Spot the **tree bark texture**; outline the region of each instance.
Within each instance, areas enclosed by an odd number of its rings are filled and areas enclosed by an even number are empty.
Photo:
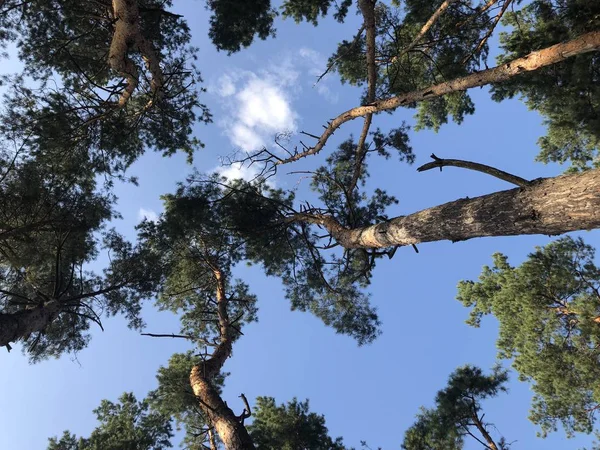
[[[523,73],[537,70],[543,67],[559,63],[571,57],[600,49],[600,31],[594,31],[578,37],[568,42],[560,43],[544,49],[530,53],[505,64],[442,83],[420,90],[385,99],[379,100],[367,105],[353,108],[341,114],[329,122],[323,133],[315,145],[303,152],[294,155],[289,158],[278,161],[278,165],[292,162],[307,156],[318,153],[337,129],[345,123],[356,118],[383,111],[389,110],[438,97],[451,93],[465,91],[472,88],[501,82]]]
[[[255,448],[251,438],[241,420],[227,405],[220,396],[212,381],[219,373],[227,359],[231,355],[233,338],[232,334],[233,330],[230,323],[227,311],[227,305],[228,301],[224,276],[220,269],[213,264],[212,268],[216,283],[216,290],[217,312],[219,325],[220,341],[210,358],[200,364],[194,366],[190,374],[190,384],[197,399],[201,409],[215,429],[225,446],[226,450],[254,450]]]
[[[190,382],[193,389],[194,393],[199,400],[199,406],[210,421],[224,444],[227,450],[255,450],[254,444],[245,427],[234,413],[221,398],[217,390],[203,371],[202,365],[196,365],[192,370],[190,376]]]
[[[0,314],[0,347],[5,346],[10,349],[10,343],[15,342],[28,336],[32,333],[42,331],[53,321],[62,306],[58,300],[52,300],[32,309],[28,309],[9,314]]]
[[[152,97],[147,104],[147,108],[153,105],[154,101],[161,96],[161,89],[164,83],[160,61],[150,41],[143,36],[140,26],[140,16],[138,0],[112,0],[113,14],[115,20],[114,31],[109,51],[108,59],[110,67],[126,79],[127,84],[120,97],[118,103],[120,107],[124,107],[138,86],[139,70],[128,54],[132,50],[140,53],[151,76],[151,85]]]
[[[289,219],[322,225],[342,247],[349,248],[381,248],[409,245],[443,240],[460,241],[478,237],[528,235],[536,234],[557,235],[572,231],[600,228],[600,168],[577,174],[535,180],[528,186],[494,193],[470,199],[466,198],[423,210],[410,215],[397,217],[388,221],[365,227],[353,229],[343,228],[333,217],[322,215],[299,214]]]
[[[498,450],[498,448],[496,444],[489,433],[487,431],[483,424],[482,424],[480,419],[475,412],[473,415],[473,421],[476,427],[482,435],[486,442],[489,449],[490,450]]]

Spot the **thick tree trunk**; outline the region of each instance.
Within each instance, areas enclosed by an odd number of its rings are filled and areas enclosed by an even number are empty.
[[[481,422],[481,421],[477,415],[478,414],[473,414],[473,421],[476,427],[482,435],[486,442],[489,449],[492,450],[498,450],[498,448],[496,444]]]
[[[190,377],[190,382],[195,395],[200,401],[199,405],[214,427],[220,438],[223,442],[227,450],[255,450],[254,444],[245,427],[234,413],[221,398],[218,392],[208,379],[204,376],[202,365],[197,365],[192,370]]]
[[[7,346],[10,348],[10,343],[15,342],[21,339],[28,337],[31,333],[43,331],[52,321],[56,316],[60,309],[60,301],[54,300],[35,308],[20,311],[10,314],[0,314],[0,347]]]
[[[379,224],[355,229],[347,229],[339,225],[331,216],[299,214],[289,220],[318,224],[326,228],[335,240],[345,248],[384,248],[444,240],[461,241],[477,237],[527,235],[536,234],[557,235],[572,231],[600,228],[600,168],[577,174],[536,180],[526,187],[522,187],[473,198],[462,199],[431,208],[406,216],[397,217]]]
[[[211,265],[216,283],[216,296],[220,338],[220,342],[209,359],[193,367],[190,376],[190,384],[199,403],[199,406],[215,429],[225,446],[226,450],[251,450],[255,449],[251,438],[240,417],[237,417],[234,413],[221,398],[218,391],[211,382],[219,374],[222,367],[231,354],[233,338],[233,329],[230,324],[227,309],[228,299],[226,293],[225,276],[215,264]]]

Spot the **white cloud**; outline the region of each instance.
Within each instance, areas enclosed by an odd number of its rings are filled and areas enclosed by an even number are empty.
[[[329,86],[330,74],[327,74],[322,77],[318,83],[317,82],[318,78],[325,72],[328,66],[328,60],[321,53],[309,48],[304,47],[299,50],[299,56],[303,59],[305,64],[309,67],[308,72],[312,77],[311,83],[318,93],[331,103],[337,103],[339,97],[337,93],[333,92]]]
[[[282,56],[262,70],[256,72],[240,70],[225,73],[212,83],[211,92],[220,97],[224,110],[220,124],[228,138],[235,147],[246,152],[251,152],[265,147],[274,148],[274,135],[287,132],[296,132],[298,125],[298,116],[293,107],[293,102],[304,89],[309,89],[333,103],[337,102],[339,96],[331,89],[327,75],[315,86],[316,79],[327,67],[327,60],[320,52],[304,47]]]
[[[221,166],[215,169],[216,172],[225,177],[229,180],[240,179],[240,178],[249,181],[254,180],[258,174],[258,170],[253,166],[248,167],[240,163],[234,163],[227,166]]]
[[[251,72],[244,72],[228,75],[228,82],[231,81],[231,85],[223,84],[227,88],[216,90],[223,100],[226,113],[221,124],[233,145],[242,150],[250,152],[273,143],[273,137],[278,133],[286,131],[295,131],[297,126],[297,115],[291,105],[291,90],[293,82],[297,77],[291,69],[282,67],[276,69],[268,70],[258,74]],[[236,87],[233,82],[238,82]]]
[[[223,97],[227,97],[232,95],[236,93],[236,88],[233,79],[228,74],[224,74],[218,81],[217,91],[219,95]]]
[[[236,123],[234,122],[228,127],[229,137],[232,142],[236,147],[241,148],[247,151],[251,151],[260,148],[264,145],[264,141],[260,134],[249,127],[242,123]]]
[[[157,222],[159,217],[157,213],[154,211],[150,209],[140,208],[138,212],[138,220],[142,220],[147,219],[148,221]]]
[[[300,56],[312,62],[314,65],[318,65],[322,64],[323,60],[323,59],[322,55],[318,52],[314,50],[309,48],[304,47],[299,50],[299,52]]]

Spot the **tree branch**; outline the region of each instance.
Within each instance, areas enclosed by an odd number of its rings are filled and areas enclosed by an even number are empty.
[[[423,26],[417,35],[409,45],[400,52],[400,54],[393,58],[392,57],[392,62],[407,53],[411,51],[420,41],[423,37],[431,28],[435,24],[439,18],[448,7],[459,0],[445,0]]]
[[[340,126],[351,120],[371,114],[389,110],[438,97],[455,92],[465,91],[471,88],[504,81],[522,73],[538,70],[538,69],[561,62],[568,58],[600,49],[600,31],[594,31],[564,43],[560,43],[541,50],[532,52],[525,56],[499,66],[435,85],[430,87],[389,98],[376,101],[368,105],[356,107],[341,114],[329,122],[317,143],[303,152],[299,152],[288,158],[276,161],[276,165],[286,164],[317,153],[324,147],[328,140]]]
[[[444,240],[456,242],[484,236],[508,236],[538,234],[557,235],[572,231],[600,228],[600,168],[580,173],[536,180],[526,187],[502,191],[470,199],[465,198],[423,210],[407,216],[401,216],[373,225],[351,229],[344,228],[333,216],[322,214],[300,213],[289,216],[285,222],[302,222],[323,226],[343,248],[384,248]]]
[[[375,4],[375,0],[359,0],[359,7],[364,19],[364,26],[366,30],[366,47],[367,79],[368,85],[366,103],[370,105],[375,99],[377,75],[377,68],[375,60],[375,49],[376,27],[374,10]],[[347,187],[347,191],[351,192],[355,189],[361,174],[364,160],[366,153],[366,140],[372,121],[372,113],[365,116],[363,127],[357,144],[355,165],[353,174],[350,185]]]
[[[110,67],[125,78],[127,83],[118,101],[119,107],[124,107],[137,87],[139,74],[137,67],[128,55],[129,49],[134,48],[139,51],[151,75],[151,89],[152,99],[147,103],[146,108],[150,107],[161,94],[161,89],[164,83],[160,61],[150,41],[143,36],[140,25],[140,12],[137,0],[113,0],[113,13],[115,20],[114,31],[110,47],[108,59]]]
[[[443,167],[448,166],[463,168],[476,171],[487,174],[500,179],[516,185],[520,187],[530,186],[531,182],[523,178],[511,174],[487,165],[463,160],[451,159],[441,159],[432,153],[430,156],[434,161],[423,165],[416,169],[421,172],[433,169],[439,167],[441,172]]]
[[[181,335],[170,333],[172,334],[165,334],[145,333],[141,333],[142,336],[156,337],[163,338],[161,337],[179,338],[197,341],[201,342],[207,346],[216,347],[216,344],[210,342],[202,338],[190,335]]]
[[[242,425],[244,424],[244,420],[247,418],[251,417],[251,408],[247,399],[245,395],[243,393],[238,397],[241,398],[244,403],[245,407],[244,411],[242,413],[239,417],[239,419]]]
[[[321,81],[331,70],[337,63],[341,58],[347,54],[345,51],[344,55],[339,55],[332,61],[328,65],[326,69],[317,79],[313,87]],[[366,26],[363,24],[355,36],[351,44],[350,43],[350,48],[353,48],[358,42]]]
[[[479,43],[474,51],[469,54],[468,56],[463,59],[463,65],[472,57],[480,51],[493,33],[497,25],[503,16],[509,5],[511,4],[512,0],[505,0],[505,1],[500,11],[496,16],[494,22],[488,31]]]

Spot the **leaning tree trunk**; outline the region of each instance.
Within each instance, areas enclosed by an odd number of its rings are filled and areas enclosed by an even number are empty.
[[[32,309],[28,309],[9,314],[0,314],[0,347],[5,346],[10,350],[10,343],[27,338],[31,333],[43,331],[55,318],[60,309],[61,305],[58,300],[52,300]]]
[[[202,365],[196,365],[192,370],[190,377],[190,382],[194,393],[200,401],[200,407],[214,427],[220,438],[223,442],[227,450],[254,450],[255,447],[247,430],[240,420],[221,398],[217,390],[207,377],[203,376],[203,369]]]
[[[307,214],[300,214],[290,217],[290,221],[302,221],[323,226],[342,247],[349,248],[381,248],[409,245],[443,240],[460,241],[478,237],[528,235],[538,234],[557,235],[572,231],[600,228],[600,168],[577,174],[535,180],[526,186],[469,199],[462,199],[431,208],[406,216],[397,217],[385,222],[361,228],[345,229],[333,217]]]
[[[227,309],[228,298],[226,292],[225,276],[216,264],[207,261],[213,272],[216,283],[217,314],[219,327],[220,341],[210,358],[193,367],[190,374],[190,384],[197,399],[200,408],[214,427],[225,446],[226,450],[254,450],[255,447],[249,434],[243,423],[243,419],[248,415],[236,416],[222,399],[212,381],[220,372],[225,362],[232,352],[233,334],[233,328],[229,320]]]

